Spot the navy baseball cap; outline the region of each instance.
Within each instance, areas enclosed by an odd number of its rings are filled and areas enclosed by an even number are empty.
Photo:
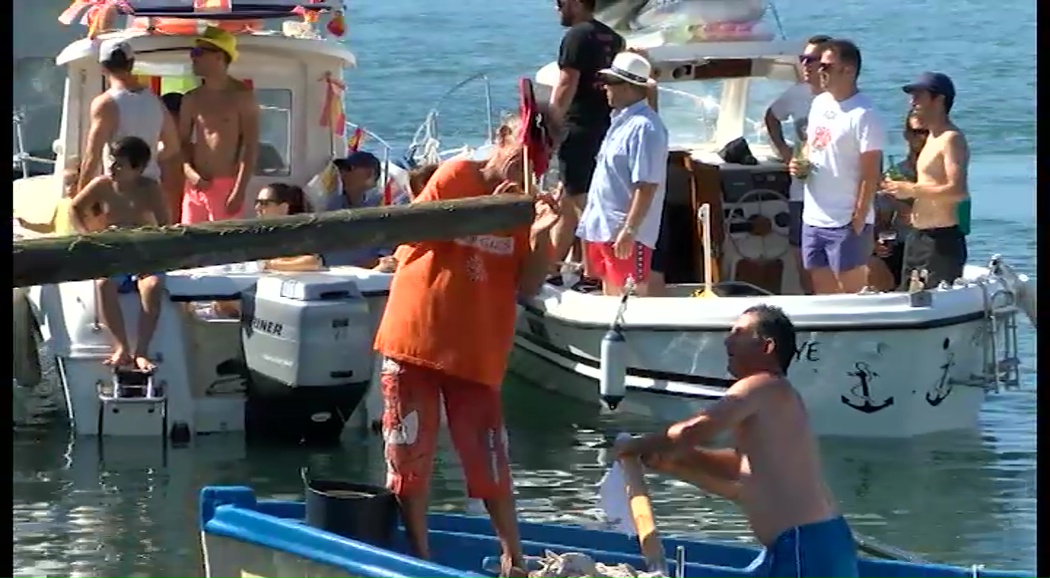
[[[347,171],[359,168],[369,168],[377,175],[380,171],[380,160],[373,154],[366,151],[354,151],[344,158],[334,160],[333,163],[339,171]]]
[[[916,81],[901,87],[904,92],[910,94],[916,91],[922,90],[934,95],[944,96],[946,100],[953,100],[956,94],[954,84],[950,78],[945,74],[937,72],[923,72]]]

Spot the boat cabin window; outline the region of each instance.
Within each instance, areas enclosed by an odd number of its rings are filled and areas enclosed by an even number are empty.
[[[667,82],[661,83],[659,99],[660,112],[669,130],[672,145],[718,149],[728,143],[718,141],[716,136],[719,119],[722,109],[744,98],[743,120],[743,136],[750,145],[768,145],[769,141],[764,122],[765,113],[771,103],[794,83],[794,66],[762,59],[716,59],[678,65],[671,71]],[[793,143],[796,131],[789,119],[783,123],[784,133]]]
[[[52,143],[59,130],[62,113],[62,101],[53,95],[63,95],[66,74],[64,69],[55,66],[53,57],[28,56],[15,58],[13,77],[18,80],[13,85],[13,103],[15,111],[19,116],[22,143],[18,142],[19,123],[13,123],[13,150],[18,151],[20,144],[29,155],[36,158],[53,159]],[[33,164],[33,171],[50,170],[50,166]]]
[[[256,79],[237,77],[253,87],[259,108],[260,140],[255,171],[255,176],[284,177],[291,175],[292,110],[293,94],[291,89],[260,87]],[[185,94],[199,85],[199,79],[190,72],[189,65],[171,61],[173,52],[163,52],[164,61],[156,61],[140,56],[134,71],[151,90],[159,96],[170,93]],[[107,88],[106,77],[100,76],[100,84],[102,92]]]
[[[288,89],[255,88],[255,96],[260,108],[260,143],[255,174],[267,176],[287,176],[291,174],[290,160],[291,156],[292,112],[292,91]]]

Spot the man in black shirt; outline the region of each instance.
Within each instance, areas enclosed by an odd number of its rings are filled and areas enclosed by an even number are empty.
[[[611,65],[614,56],[625,49],[625,41],[620,35],[604,24],[594,19],[595,0],[556,0],[562,26],[569,28],[561,42],[558,60],[560,75],[551,95],[551,106],[565,136],[558,150],[559,172],[564,193],[562,197],[562,219],[553,231],[554,255],[557,262],[564,261],[573,245],[579,214],[584,207],[599,149],[609,125],[611,112],[598,71]]]

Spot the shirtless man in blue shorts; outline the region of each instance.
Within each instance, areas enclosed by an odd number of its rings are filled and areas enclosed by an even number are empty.
[[[835,501],[824,482],[818,448],[803,401],[785,376],[794,355],[796,337],[793,324],[779,308],[759,304],[741,314],[725,341],[729,371],[738,379],[721,400],[695,416],[655,433],[618,442],[617,453],[622,456],[638,455],[654,471],[668,474],[737,503],[747,516],[754,534],[765,549],[748,570],[756,576],[783,577],[828,577],[845,578],[858,576],[856,544],[848,524],[836,510]],[[722,449],[697,447],[724,432],[732,432],[733,447]]]

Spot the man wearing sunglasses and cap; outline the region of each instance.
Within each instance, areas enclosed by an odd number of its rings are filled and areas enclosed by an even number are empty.
[[[893,180],[883,181],[882,188],[899,199],[915,199],[911,214],[913,230],[905,243],[903,261],[902,290],[907,289],[912,270],[926,270],[926,288],[936,287],[942,282],[952,283],[962,276],[968,255],[965,237],[969,230],[970,209],[967,176],[970,152],[966,138],[949,117],[956,95],[953,81],[943,73],[925,72],[914,82],[901,88],[910,96],[912,112],[928,135],[916,161],[917,180],[913,183]]]
[[[202,81],[201,86],[186,93],[183,99],[179,119],[179,133],[186,156],[185,169],[186,185],[182,211],[182,223],[194,223],[238,218],[244,205],[246,190],[254,173],[259,147],[259,109],[252,89],[242,82],[229,76],[228,68],[238,57],[236,37],[224,30],[209,26],[197,39],[190,53],[193,71]]]
[[[600,147],[584,210],[576,234],[585,244],[584,250],[589,272],[602,280],[604,295],[620,295],[631,278],[638,294],[646,294],[653,252],[659,236],[665,192],[668,152],[668,131],[659,116],[649,104],[648,98],[655,81],[651,79],[652,67],[646,58],[634,52],[621,52],[614,58],[611,67],[600,70],[609,104],[613,110],[610,126]]]
[[[382,172],[380,160],[372,153],[365,151],[353,151],[346,157],[332,161],[339,175],[337,192],[328,196],[324,207],[325,211],[382,206],[384,201],[378,180]],[[339,266],[374,267],[394,252],[390,247],[364,247],[362,248],[329,252],[321,256],[327,267]],[[410,200],[405,192],[398,186],[392,186],[391,204],[407,204]]]

